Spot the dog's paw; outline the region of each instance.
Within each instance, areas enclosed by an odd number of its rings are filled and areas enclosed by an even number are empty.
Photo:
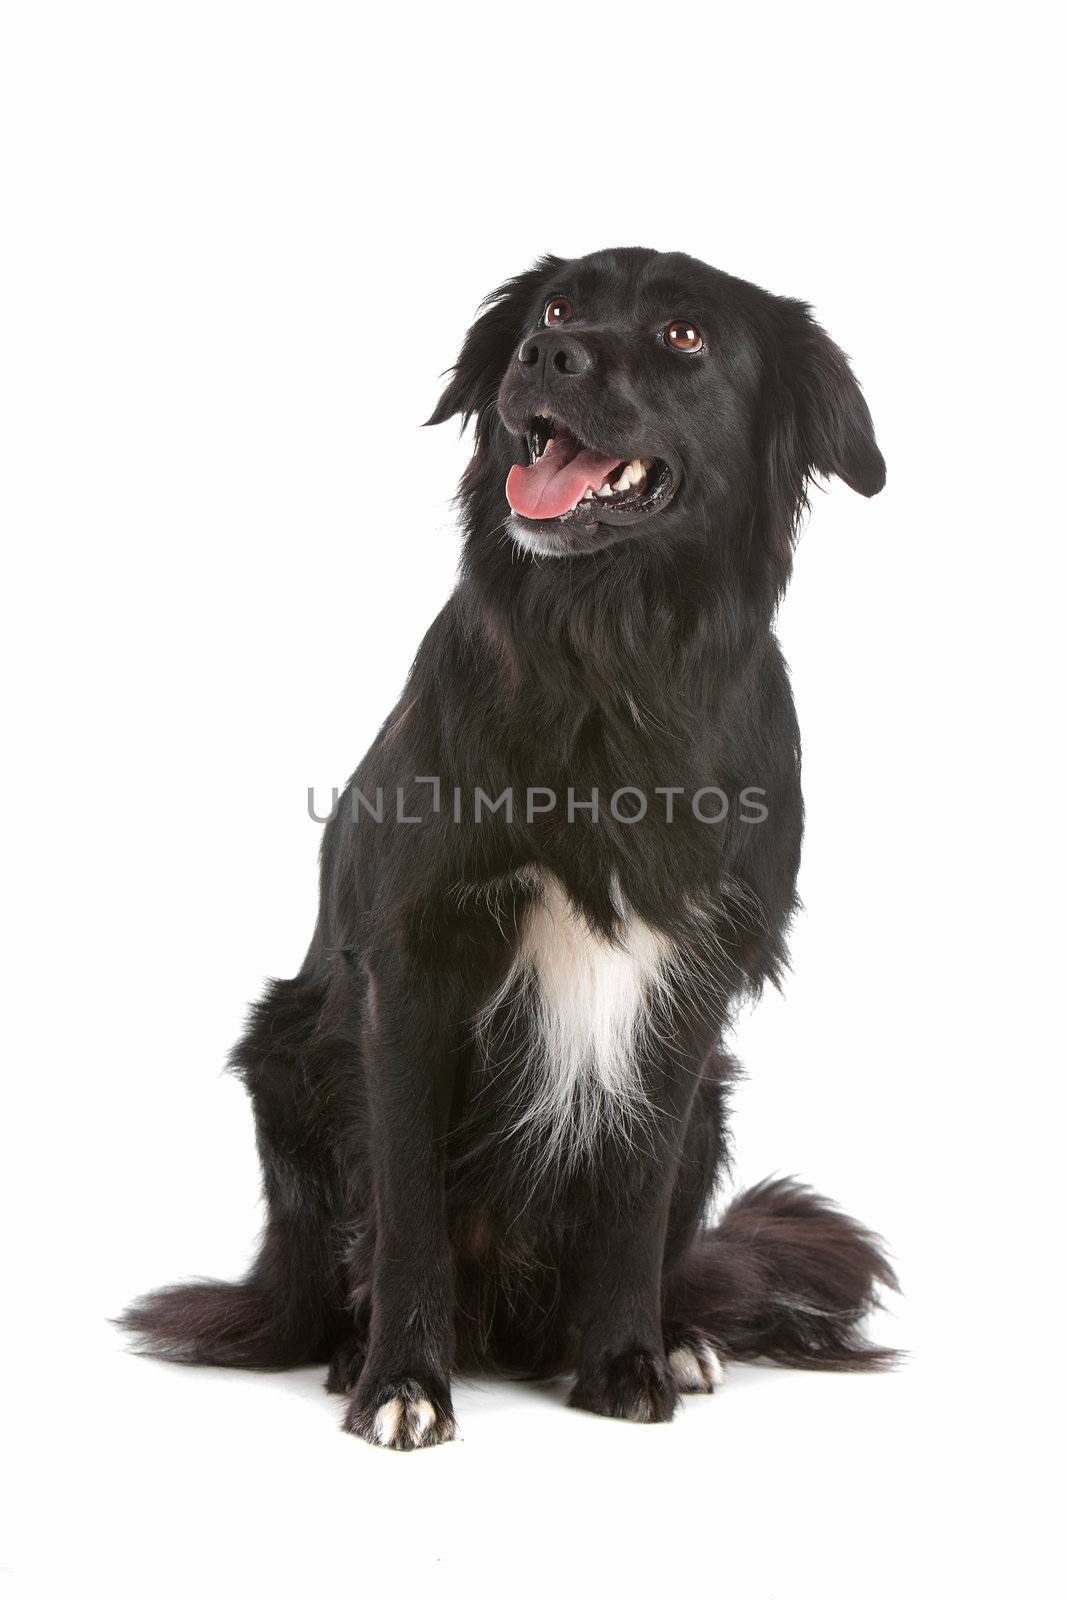
[[[602,1415],[642,1423],[657,1423],[671,1420],[677,1403],[677,1387],[670,1367],[663,1354],[637,1345],[618,1354],[602,1358],[581,1370],[568,1402],[570,1406]]]
[[[367,1343],[360,1335],[353,1335],[336,1348],[330,1361],[325,1382],[326,1392],[333,1394],[349,1394],[356,1388],[366,1359]]]
[[[709,1342],[695,1330],[685,1329],[666,1335],[665,1340],[669,1364],[678,1392],[690,1394],[711,1394],[723,1384],[725,1374],[721,1360]]]
[[[362,1385],[350,1405],[343,1425],[345,1430],[381,1447],[397,1450],[410,1450],[446,1442],[456,1437],[456,1423],[447,1394],[437,1391],[432,1399],[425,1385],[409,1379],[380,1383],[369,1389]]]

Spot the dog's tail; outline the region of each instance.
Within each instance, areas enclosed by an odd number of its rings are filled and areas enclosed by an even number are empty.
[[[275,1218],[269,1224],[256,1262],[245,1279],[236,1283],[202,1279],[153,1291],[133,1303],[117,1321],[133,1337],[136,1351],[176,1362],[275,1370],[327,1361],[347,1323],[335,1265],[328,1255],[322,1229],[282,1227]]]
[[[733,1201],[716,1226],[702,1234],[667,1283],[667,1313],[671,1320],[699,1328],[722,1353],[740,1360],[765,1359],[785,1366],[842,1370],[862,1370],[892,1367],[901,1353],[868,1342],[860,1326],[867,1315],[879,1305],[879,1289],[897,1290],[897,1279],[880,1239],[824,1199],[792,1179],[773,1179],[751,1188]]]

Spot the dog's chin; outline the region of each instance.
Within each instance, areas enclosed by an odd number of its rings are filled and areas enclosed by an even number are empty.
[[[507,532],[516,546],[531,557],[570,558],[591,555],[608,547],[636,537],[643,531],[643,522],[625,526],[611,527],[604,523],[594,522],[571,525],[568,518],[533,520],[521,517],[513,513],[507,525]]]
[[[519,517],[513,514],[508,521],[507,530],[514,543],[525,553],[534,557],[567,557],[579,553],[573,535],[557,529],[556,523],[546,524]]]

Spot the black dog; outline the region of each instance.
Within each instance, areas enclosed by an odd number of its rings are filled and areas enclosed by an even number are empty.
[[[824,1368],[869,1368],[891,1359],[857,1331],[880,1285],[894,1280],[876,1238],[796,1183],[767,1182],[736,1200],[713,1229],[706,1214],[726,1162],[725,1103],[733,1066],[722,1045],[734,1002],[782,972],[802,834],[798,735],[790,689],[773,628],[811,475],[836,475],[866,497],[881,490],[886,472],[866,405],[845,358],[798,301],[778,298],[682,255],[622,248],[571,261],[548,257],[495,292],[472,327],[432,421],[477,417],[475,450],[461,485],[466,535],[460,584],[422,643],[405,690],[325,830],[319,922],[300,974],[269,986],[232,1058],[253,1099],[269,1214],[259,1255],[244,1282],[183,1284],[145,1297],[124,1318],[148,1350],[175,1360],[264,1368],[329,1361],[328,1388],[350,1396],[345,1427],[376,1443],[404,1449],[452,1438],[451,1372],[462,1367],[541,1375],[577,1370],[572,1405],[637,1422],[669,1420],[681,1391],[711,1392],[724,1356]]]

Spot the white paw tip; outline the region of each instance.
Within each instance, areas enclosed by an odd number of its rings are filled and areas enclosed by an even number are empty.
[[[436,1413],[435,1409],[428,1399],[422,1398],[415,1400],[411,1408],[415,1437],[420,1438],[436,1422]]]
[[[695,1345],[681,1344],[671,1351],[669,1361],[672,1373],[679,1388],[682,1392],[697,1393],[709,1392],[721,1385],[725,1376],[722,1364],[714,1349],[704,1340]]]
[[[446,1418],[439,1423],[437,1409],[418,1385],[409,1383],[404,1385],[400,1393],[382,1404],[375,1413],[370,1436],[376,1444],[388,1448],[411,1449],[424,1444],[442,1442],[456,1438],[455,1424]]]
[[[394,1398],[381,1406],[376,1413],[374,1424],[374,1436],[376,1441],[383,1446],[390,1446],[398,1435],[404,1412],[404,1405],[401,1399]]]

